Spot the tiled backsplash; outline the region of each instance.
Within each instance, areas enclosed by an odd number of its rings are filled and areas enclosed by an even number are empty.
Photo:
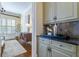
[[[79,21],[75,21],[71,22],[59,23],[57,25],[57,34],[60,34],[69,36],[73,37],[71,36],[75,37],[79,37]],[[51,30],[52,28],[52,34],[53,32],[53,28],[54,24],[48,24],[44,26],[44,32],[47,32],[46,28],[49,27]]]

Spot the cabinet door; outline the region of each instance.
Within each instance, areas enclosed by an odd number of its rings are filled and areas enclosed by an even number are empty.
[[[76,12],[76,6],[77,8],[76,3],[72,2],[59,2],[57,4],[56,2],[56,7],[57,13],[56,12],[57,15],[57,19],[59,20],[63,20],[72,19],[76,16],[74,16]]]
[[[44,5],[44,22],[47,23],[52,22],[54,17],[55,17],[55,3],[53,2],[45,2]]]
[[[47,45],[43,44],[40,44],[38,48],[38,56],[41,57],[48,57],[48,54],[47,51],[48,53],[47,49]]]
[[[52,49],[52,57],[70,57],[67,55],[66,54],[54,49]]]

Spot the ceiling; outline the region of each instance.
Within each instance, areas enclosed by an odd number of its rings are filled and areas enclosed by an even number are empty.
[[[12,12],[19,14],[20,14],[29,7],[32,3],[30,2],[1,2],[1,6],[6,10]]]

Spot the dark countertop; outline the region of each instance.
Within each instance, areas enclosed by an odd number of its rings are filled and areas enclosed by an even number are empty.
[[[56,36],[44,35],[39,35],[39,37],[48,38],[49,40],[53,40],[63,42],[75,45],[79,45],[79,39],[73,38],[65,39],[65,37],[63,36]]]

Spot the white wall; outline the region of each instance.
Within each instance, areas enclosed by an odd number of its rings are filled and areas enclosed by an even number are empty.
[[[1,2],[0,4],[0,10],[2,7]]]
[[[36,57],[37,55],[37,40],[36,36],[42,34],[43,32],[43,3],[39,2],[35,3],[33,3],[32,8],[32,15],[33,13],[32,17],[33,15],[32,20],[32,26],[33,24],[32,30],[33,28],[32,35],[32,57]]]
[[[28,21],[28,14],[30,14],[31,16],[32,12],[32,5],[28,5],[30,6],[24,11],[23,12],[21,15],[21,32],[28,32],[28,29],[26,25]]]

